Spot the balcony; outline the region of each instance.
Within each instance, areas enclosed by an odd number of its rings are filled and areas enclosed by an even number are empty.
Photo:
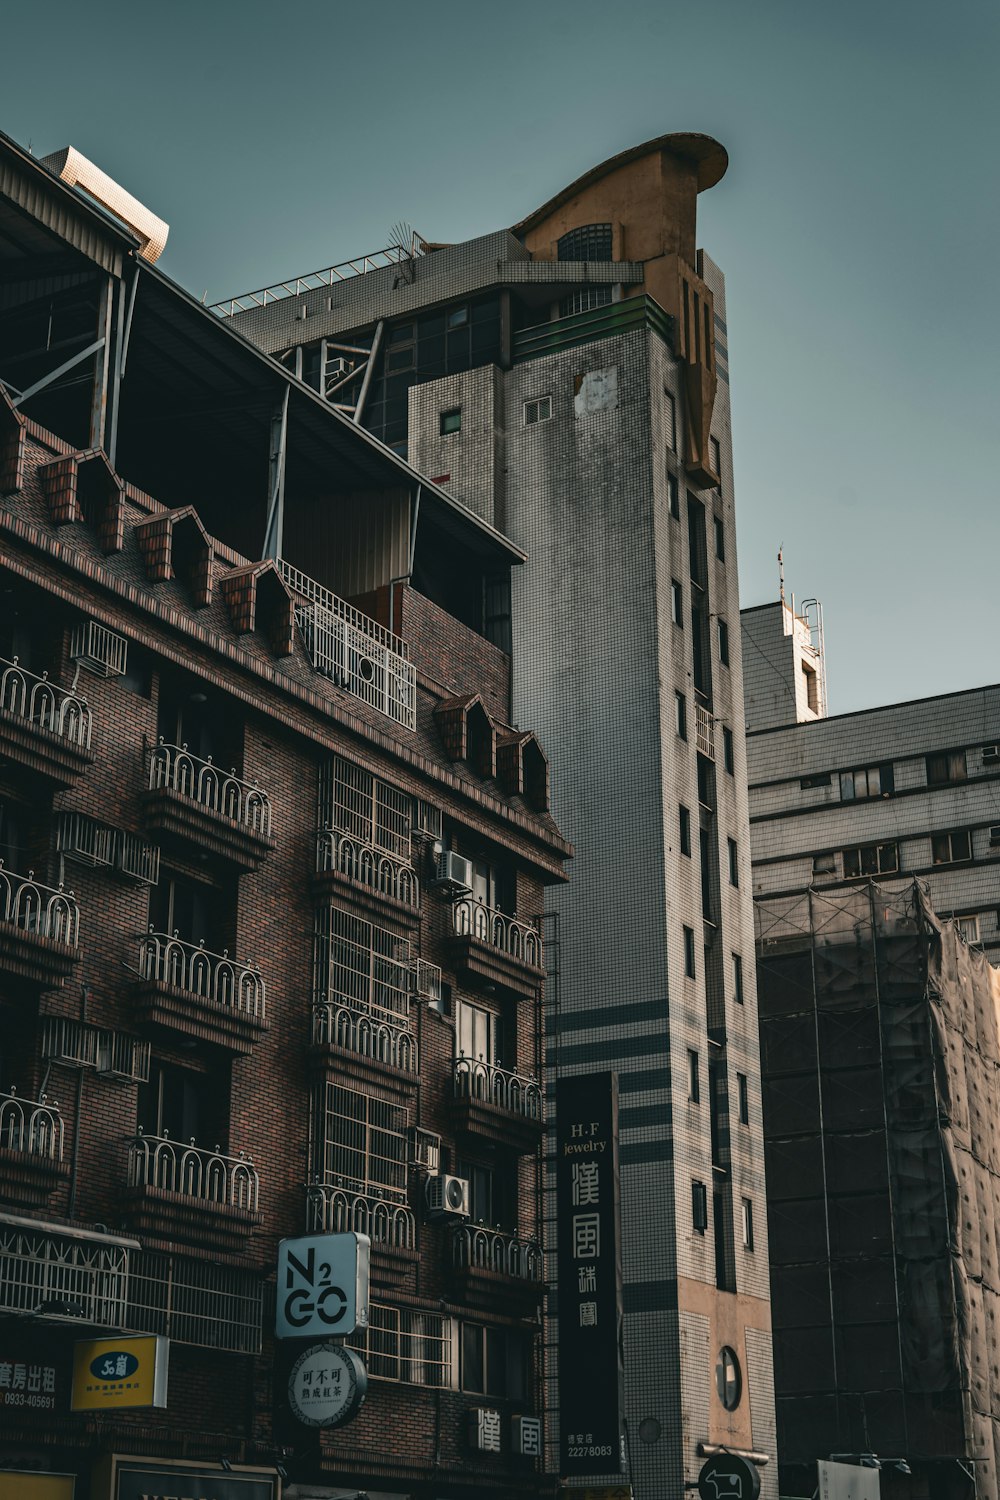
[[[186,747],[160,741],[149,756],[148,788],[144,796],[146,828],[164,840],[194,846],[200,854],[206,854],[222,864],[244,873],[255,871],[275,846],[271,834],[271,811],[268,795],[262,788],[191,754]]]
[[[373,1278],[385,1281],[402,1280],[417,1261],[415,1215],[407,1203],[380,1196],[377,1192],[354,1189],[342,1183],[326,1184],[314,1183],[307,1188],[307,1232],[311,1234],[353,1232],[367,1234],[371,1241]]]
[[[492,984],[516,996],[533,1000],[545,978],[541,934],[536,924],[519,920],[465,896],[454,903],[452,909],[452,923],[454,935],[450,941],[450,948],[457,971],[469,979]]]
[[[456,1132],[487,1140],[493,1145],[511,1149],[521,1155],[533,1151],[539,1146],[543,1130],[541,1088],[537,1080],[462,1055],[454,1063],[453,1095],[448,1108]]]
[[[409,1083],[414,1081],[419,1071],[416,1036],[408,1029],[378,1016],[343,1005],[322,1004],[314,1007],[312,1038],[314,1054],[322,1063],[336,1062],[338,1070],[362,1082],[370,1082],[370,1068],[375,1068]]]
[[[49,1103],[44,1093],[37,1101],[20,1097],[12,1087],[8,1093],[0,1093],[0,1195],[7,1204],[32,1207],[43,1205],[56,1188],[69,1178],[69,1167],[63,1162],[64,1132],[62,1117],[55,1102]]]
[[[42,778],[59,788],[70,788],[92,763],[93,757],[90,752],[92,719],[86,700],[21,667],[16,657],[11,662],[0,657],[0,762],[8,761],[21,770]]]
[[[259,1177],[250,1157],[242,1152],[236,1157],[197,1147],[193,1141],[186,1144],[166,1137],[139,1133],[128,1145],[126,1212],[130,1225],[151,1248],[171,1247],[179,1242],[199,1247],[231,1252],[244,1249],[251,1234],[264,1222],[259,1211]]]
[[[390,910],[405,920],[420,912],[420,887],[416,873],[410,863],[387,851],[375,848],[349,833],[326,828],[317,835],[316,865],[318,886],[337,890],[339,894],[367,899],[373,896]]]
[[[452,1273],[463,1300],[471,1304],[489,1307],[501,1302],[511,1309],[526,1311],[540,1303],[544,1291],[542,1250],[538,1244],[480,1225],[462,1225],[454,1231],[451,1244]]]
[[[150,1027],[164,1028],[215,1044],[241,1056],[250,1054],[255,1043],[268,1028],[264,981],[256,965],[235,961],[226,952],[220,955],[163,933],[149,932],[140,944],[137,1018]]]
[[[5,868],[0,860],[0,973],[50,989],[61,987],[78,961],[79,909],[73,893],[44,885],[34,879],[33,871],[23,876]]]
[[[138,1249],[137,1242],[120,1236],[73,1226],[64,1227],[2,1212],[0,1222],[0,1315],[34,1316],[43,1308],[51,1321],[69,1319],[87,1329],[114,1330],[128,1328],[127,1297],[130,1249]]]

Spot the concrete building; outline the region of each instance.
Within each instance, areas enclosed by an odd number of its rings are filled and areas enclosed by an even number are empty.
[[[550,815],[547,762],[534,735],[510,722],[510,654],[488,640],[467,605],[523,561],[517,548],[188,297],[152,265],[150,216],[70,151],[43,165],[0,136],[0,1469],[2,1495],[131,1500],[140,1493],[256,1500],[300,1496],[513,1500],[550,1488],[542,1456],[542,902],[570,851]],[[367,1365],[368,1400],[348,1426],[309,1425],[292,1410],[288,1384],[302,1341],[275,1342],[275,1263],[282,1238],[348,1230],[371,1238],[371,1312],[349,1341]],[[170,1346],[166,1393],[138,1388],[151,1352],[130,1339],[157,1334]]]
[[[990,686],[827,717],[821,629],[785,604],[777,603],[742,612],[746,659],[747,755],[755,897],[766,899],[812,888],[825,890],[873,877],[888,889],[909,887],[915,877],[925,881],[937,914],[956,920],[966,941],[980,945],[994,962],[1000,961],[1000,687]],[[819,686],[818,713],[808,706],[809,671]]]
[[[572,894],[554,893],[548,905],[550,966],[559,979],[548,1017],[549,1060],[565,1075],[613,1067],[619,1072],[624,1246],[624,1335],[628,1469],[638,1500],[679,1500],[708,1453],[724,1445],[761,1460],[764,1495],[777,1496],[740,648],[724,277],[696,242],[696,198],[724,175],[727,153],[709,137],[671,134],[625,152],[588,172],[514,227],[452,246],[414,240],[367,258],[227,301],[214,310],[530,555],[508,598],[502,575],[468,594],[468,612],[498,644],[514,640],[513,720],[535,726],[558,766],[553,809],[577,847]]]

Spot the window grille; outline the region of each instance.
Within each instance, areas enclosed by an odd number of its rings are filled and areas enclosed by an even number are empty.
[[[32,1228],[22,1223],[4,1222],[0,1215],[0,1311],[30,1315],[44,1302],[55,1299],[81,1305],[81,1321],[100,1327],[115,1329],[128,1326],[126,1292],[129,1264],[129,1242],[95,1234],[62,1235],[57,1228]]]
[[[57,829],[57,849],[69,859],[88,866],[108,868],[140,884],[158,885],[160,853],[159,848],[148,844],[136,835],[101,823],[87,814],[76,812],[61,813]]]
[[[610,261],[612,257],[612,225],[608,223],[598,223],[579,227],[563,235],[557,242],[557,257],[559,261]]]
[[[67,1018],[50,1017],[43,1021],[42,1056],[54,1063],[76,1068],[92,1068],[101,1075],[122,1081],[147,1082],[149,1077],[151,1044],[123,1034]]]
[[[410,942],[338,907],[325,905],[317,911],[315,932],[314,1003],[319,1004],[343,1004],[408,1024],[411,984]]]
[[[566,317],[585,312],[610,304],[612,299],[612,289],[610,285],[587,286],[565,297],[560,303],[560,317]]]
[[[141,1332],[163,1335],[175,1341],[207,1348],[257,1354],[262,1349],[263,1283],[255,1273],[143,1250],[132,1252],[128,1269],[127,1326]]]
[[[93,621],[86,621],[77,626],[72,635],[69,655],[83,667],[96,675],[108,678],[125,675],[127,668],[127,642],[125,638]]]
[[[364,1358],[370,1378],[455,1389],[455,1337],[453,1320],[436,1313],[371,1302],[369,1308],[369,1327],[358,1330],[345,1342]]]
[[[406,1196],[409,1134],[407,1108],[327,1081],[319,1085],[316,1118],[318,1137],[316,1141],[315,1166],[322,1183],[341,1183],[361,1192],[377,1191],[402,1200]]]
[[[386,850],[400,858],[409,859],[413,804],[409,796],[337,754],[321,770],[319,798],[319,826],[345,832],[373,847]]]

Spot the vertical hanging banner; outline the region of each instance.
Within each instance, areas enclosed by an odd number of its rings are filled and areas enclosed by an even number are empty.
[[[622,1290],[618,1142],[618,1077],[612,1072],[560,1079],[556,1087],[556,1180],[560,1442],[560,1475],[589,1476],[616,1474],[625,1471],[623,1423]]]

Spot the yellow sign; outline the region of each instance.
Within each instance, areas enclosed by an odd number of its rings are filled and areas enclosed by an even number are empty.
[[[0,1472],[0,1500],[73,1500],[75,1481],[74,1475],[5,1472]]]
[[[75,1346],[71,1403],[71,1411],[96,1411],[138,1407],[166,1407],[169,1341],[153,1335],[77,1342]]]

